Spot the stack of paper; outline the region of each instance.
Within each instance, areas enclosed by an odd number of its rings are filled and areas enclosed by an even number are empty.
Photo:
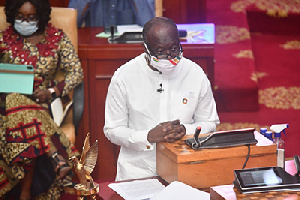
[[[179,181],[175,181],[171,183],[166,187],[160,183],[157,179],[147,179],[145,180],[138,180],[129,182],[113,183],[109,184],[109,187],[119,194],[122,197],[126,200],[180,200],[184,199],[193,200],[210,200],[210,194],[206,192],[196,189]]]
[[[185,199],[192,200],[209,200],[210,198],[210,194],[206,192],[199,190],[183,183],[178,181],[175,181],[171,183],[164,189],[151,198],[149,199],[152,200],[181,200]]]
[[[147,179],[145,180],[137,180],[129,182],[113,183],[109,184],[108,186],[116,192],[122,197],[126,200],[141,200],[148,199],[164,189],[166,187],[160,183],[157,179]]]

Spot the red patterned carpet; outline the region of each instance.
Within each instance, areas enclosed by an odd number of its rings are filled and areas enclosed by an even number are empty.
[[[215,81],[216,83],[215,92],[221,123],[218,127],[218,130],[226,130],[239,128],[254,127],[258,130],[261,126],[269,128],[272,124],[288,123],[290,126],[286,131],[288,137],[282,136],[286,143],[286,157],[291,157],[294,155],[300,155],[300,149],[298,145],[300,141],[300,64],[300,2],[296,0],[231,0],[225,1],[211,0],[207,1],[208,11],[208,22],[215,23],[216,27],[215,64]]]

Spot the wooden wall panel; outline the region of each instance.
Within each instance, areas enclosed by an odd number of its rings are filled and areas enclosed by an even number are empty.
[[[49,0],[52,7],[68,7],[69,1],[70,0]]]
[[[173,1],[168,0],[164,0],[163,3],[163,16],[168,17],[174,20],[176,24],[189,23],[205,23],[206,21],[206,0],[171,0]]]

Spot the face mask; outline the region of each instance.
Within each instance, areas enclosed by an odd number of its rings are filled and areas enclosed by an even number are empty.
[[[19,34],[23,36],[27,36],[31,35],[36,32],[38,28],[37,25],[38,21],[29,22],[25,21],[22,22],[21,20],[15,20],[15,22],[14,27]]]
[[[158,59],[154,56],[151,55],[148,49],[146,44],[145,43],[146,50],[147,48],[147,52],[148,58],[150,63],[149,64],[158,70],[163,74],[168,75],[172,73],[176,67],[177,65],[180,61],[183,55],[181,51],[180,54],[174,58],[169,60],[165,59]]]

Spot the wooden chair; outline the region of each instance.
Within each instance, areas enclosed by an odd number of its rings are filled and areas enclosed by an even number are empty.
[[[83,82],[77,87],[76,87],[70,96],[73,101],[72,109],[69,111],[62,124],[60,127],[65,133],[69,138],[74,145],[75,143],[75,138],[77,130],[83,111],[84,100]],[[56,27],[62,29],[67,34],[74,46],[77,53],[78,51],[78,43],[77,20],[77,10],[70,8],[52,7],[51,18],[50,22]],[[9,24],[6,22],[6,18],[3,6],[0,6],[0,30],[4,30]],[[59,80],[63,79],[63,74],[61,71],[55,78]]]
[[[163,0],[155,0],[155,16],[158,17],[162,17],[163,15]]]

